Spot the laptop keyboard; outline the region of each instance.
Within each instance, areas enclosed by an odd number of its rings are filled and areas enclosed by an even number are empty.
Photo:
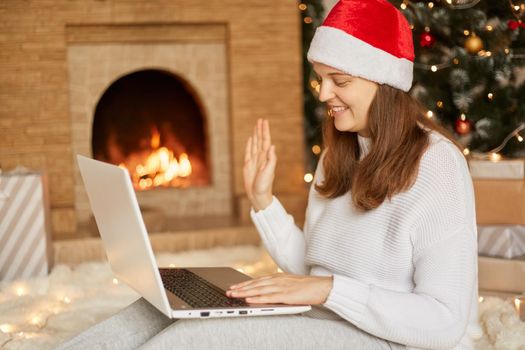
[[[174,294],[188,304],[195,308],[212,307],[229,307],[248,306],[244,299],[238,298],[228,298],[223,290],[190,271],[186,269],[175,269],[177,268],[164,269],[160,268],[159,271],[165,288]]]

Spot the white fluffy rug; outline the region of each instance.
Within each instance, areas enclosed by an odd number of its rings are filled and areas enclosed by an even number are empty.
[[[59,265],[54,268],[48,277],[14,282],[2,287],[0,294],[0,349],[51,349],[62,341],[117,312],[138,298],[137,294],[127,286],[114,279],[107,263],[98,262],[82,263],[74,269],[64,265]],[[253,277],[274,273],[278,269],[263,247],[251,246],[237,246],[235,247],[219,247],[207,250],[193,251],[171,254],[158,254],[157,259],[159,266],[197,267],[202,266],[230,266],[242,270]],[[476,349],[484,349],[525,350],[525,323],[519,320],[511,302],[496,297],[486,297],[480,304],[480,323],[484,331],[484,336],[477,344]]]

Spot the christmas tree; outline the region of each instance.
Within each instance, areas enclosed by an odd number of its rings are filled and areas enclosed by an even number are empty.
[[[428,109],[427,116],[446,127],[465,148],[464,153],[485,155],[505,142],[505,146],[496,151],[505,156],[525,156],[525,145],[522,141],[525,134],[525,9],[525,0],[459,0],[425,1],[390,0],[405,15],[413,30],[415,56],[413,85],[409,93],[423,103]],[[323,106],[311,99],[317,100],[315,80],[305,60],[305,122],[308,158],[307,169],[315,169],[319,154],[314,146],[320,144],[320,124],[326,112]],[[323,10],[319,2],[311,1],[303,12],[303,44],[305,58],[315,26],[322,24]]]

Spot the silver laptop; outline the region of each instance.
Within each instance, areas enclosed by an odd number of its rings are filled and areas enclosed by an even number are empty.
[[[192,267],[158,268],[155,259],[128,171],[117,166],[77,155],[78,162],[83,180],[106,252],[111,269],[116,277],[127,284],[168,317],[176,318],[230,317],[302,313],[311,309],[311,305],[260,304],[246,303],[243,298],[229,298],[224,294],[230,285],[251,279],[251,277],[230,267]]]

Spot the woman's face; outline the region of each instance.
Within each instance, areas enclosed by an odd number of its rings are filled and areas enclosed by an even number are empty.
[[[370,137],[368,129],[368,112],[369,108],[378,88],[378,84],[374,82],[361,78],[349,75],[329,66],[314,61],[313,68],[316,73],[320,83],[319,100],[326,103],[329,111],[334,119],[334,125],[338,131],[356,132],[363,137]]]

